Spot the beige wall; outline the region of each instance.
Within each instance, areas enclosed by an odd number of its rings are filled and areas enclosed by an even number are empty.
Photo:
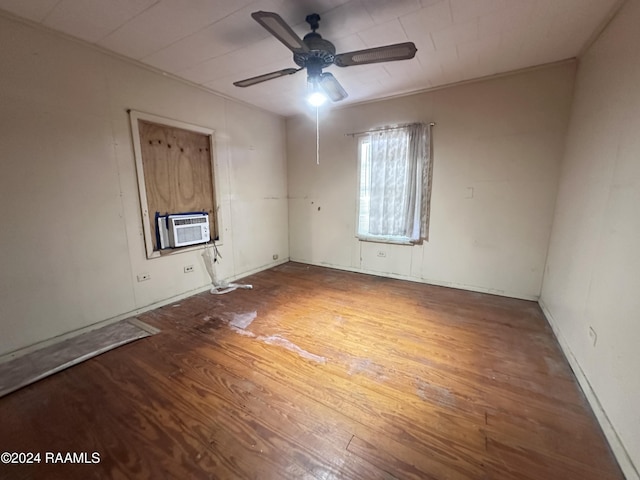
[[[0,354],[8,352],[207,287],[211,281],[205,269],[201,250],[147,261],[145,253],[130,126],[126,109],[134,109],[210,128],[216,130],[216,158],[220,189],[223,256],[218,272],[219,278],[232,278],[273,265],[272,254],[279,254],[279,262],[288,258],[285,137],[284,119],[232,102],[73,42],[0,16],[0,203],[3,209],[0,233]],[[150,273],[151,279],[140,284],[136,278],[139,273]],[[184,265],[195,265],[195,273],[184,274]]]
[[[541,299],[541,303],[597,414],[628,478],[639,479],[640,454],[640,116],[640,1],[630,0],[580,61],[565,155],[562,166],[558,199]],[[588,333],[590,326],[595,331],[596,339]]]
[[[562,154],[574,78],[574,64],[567,63],[531,71],[390,100],[334,110],[320,120],[320,165],[316,165],[315,117],[296,117],[287,119],[287,147],[289,186],[290,255],[293,260],[535,300],[539,296],[556,192],[559,164]],[[356,203],[357,139],[344,135],[388,124],[434,120],[434,162],[430,240],[420,247],[360,242],[355,238]]]

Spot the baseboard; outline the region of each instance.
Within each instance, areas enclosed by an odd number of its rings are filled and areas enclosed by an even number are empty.
[[[627,480],[640,480],[640,474],[634,463],[602,406],[586,375],[580,365],[553,316],[542,300],[538,302],[559,343],[561,348],[571,367],[582,390],[598,421],[616,459]]]
[[[0,356],[0,363],[6,362],[49,346],[74,337],[143,313],[175,302],[196,294],[201,293],[210,289],[211,285],[206,286],[191,290],[158,302],[100,321],[91,324],[65,333],[18,349],[4,354]]]
[[[336,265],[325,262],[313,262],[291,258],[290,261],[309,265],[331,268],[344,271],[384,277],[431,285],[451,288],[506,297],[537,302],[540,296],[536,295],[529,295],[483,287],[452,282],[447,282],[410,276],[377,271],[354,267],[347,267],[340,265]]]
[[[289,257],[275,261],[269,263],[255,268],[244,272],[238,275],[232,276],[234,277],[225,278],[226,281],[234,281],[254,274],[272,268],[288,263],[290,260]]]
[[[184,299],[197,294],[210,290],[212,287],[211,283],[207,285],[193,289],[157,302],[118,315],[65,333],[0,355],[0,364],[33,352],[40,349],[91,331],[143,313]],[[225,280],[231,282],[264,270],[275,267],[288,262],[288,258],[273,262],[267,264],[231,277],[225,278]]]

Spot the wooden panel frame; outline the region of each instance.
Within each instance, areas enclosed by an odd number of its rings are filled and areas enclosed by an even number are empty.
[[[155,232],[153,226],[153,219],[149,212],[140,139],[139,120],[190,131],[206,135],[209,140],[209,151],[210,155],[215,219],[211,223],[215,229],[211,234],[212,239],[217,237],[216,244],[222,245],[221,233],[223,230],[220,217],[220,204],[218,178],[218,170],[215,153],[215,130],[209,128],[134,110],[128,110],[131,127],[138,186],[146,255],[148,259],[158,258],[169,253],[178,253],[195,250],[202,247],[202,245],[187,247],[169,251],[154,250],[154,242]]]

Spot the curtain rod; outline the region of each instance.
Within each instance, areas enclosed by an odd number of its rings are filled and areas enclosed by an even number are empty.
[[[376,132],[381,131],[393,130],[408,127],[406,126],[414,125],[414,123],[410,124],[408,124],[400,125],[392,127],[382,127],[365,131],[358,132],[346,133],[345,136],[349,136],[354,137],[358,135],[364,135],[362,134],[372,133]],[[432,127],[437,125],[436,124],[435,122],[430,122],[428,125]],[[421,123],[423,122],[418,122]]]

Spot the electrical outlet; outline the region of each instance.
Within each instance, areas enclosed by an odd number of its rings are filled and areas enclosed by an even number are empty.
[[[142,274],[138,274],[137,277],[138,282],[141,282],[146,281],[150,279],[150,274],[148,273],[140,273]]]
[[[272,260],[278,260],[279,256],[278,254],[273,254],[272,258],[274,259]]]
[[[193,265],[189,265],[184,267],[184,273],[190,273],[194,271],[194,267]]]
[[[589,336],[592,342],[592,346],[594,347],[596,346],[597,338],[597,334],[593,327],[590,326],[589,329]]]
[[[377,252],[377,256],[380,257],[386,257],[386,252],[381,250]]]

